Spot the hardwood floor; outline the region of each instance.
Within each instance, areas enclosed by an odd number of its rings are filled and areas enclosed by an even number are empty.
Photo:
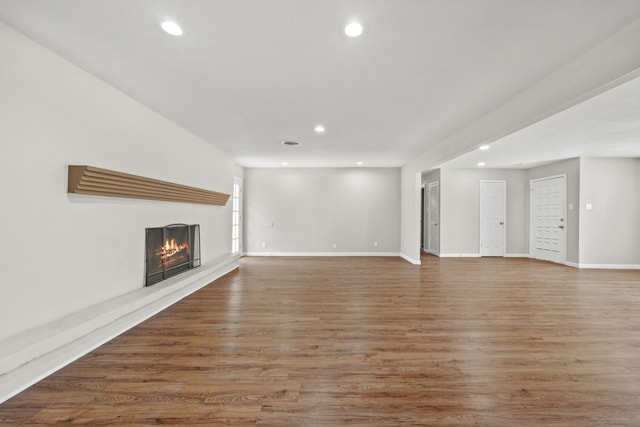
[[[582,270],[526,259],[441,259],[426,255],[420,267],[395,258],[242,258],[241,269],[222,278],[44,380],[0,406],[1,426],[71,423],[95,425],[360,426],[640,426],[640,271]]]

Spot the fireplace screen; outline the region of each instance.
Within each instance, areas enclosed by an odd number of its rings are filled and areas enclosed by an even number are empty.
[[[146,228],[146,238],[145,287],[154,284],[185,271],[200,266],[200,244],[199,225],[174,224],[163,227]]]

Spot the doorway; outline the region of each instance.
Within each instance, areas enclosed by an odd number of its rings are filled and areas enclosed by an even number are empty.
[[[425,207],[425,189],[424,184],[421,189],[421,203],[420,226],[420,246],[421,250],[425,250],[425,246],[424,242],[425,238],[425,223],[424,219]]]
[[[438,255],[440,251],[440,242],[439,223],[440,211],[439,206],[440,202],[439,193],[439,181],[434,181],[436,182],[429,183],[427,188],[428,208],[428,221],[427,252]]]
[[[532,258],[561,263],[566,262],[566,185],[566,175],[530,180],[530,240],[531,244],[530,251]]]
[[[498,256],[502,257],[505,255],[506,237],[505,229],[506,215],[506,181],[492,181],[484,180],[480,182],[480,241],[479,243],[481,256]]]

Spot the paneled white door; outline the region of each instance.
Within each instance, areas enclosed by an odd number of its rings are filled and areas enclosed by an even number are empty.
[[[562,263],[566,262],[566,176],[562,175],[530,181],[531,231],[531,254],[533,258]]]
[[[506,181],[480,181],[480,256],[505,256],[505,228],[506,206]]]

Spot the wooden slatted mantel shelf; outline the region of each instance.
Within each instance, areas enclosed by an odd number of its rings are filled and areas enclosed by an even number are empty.
[[[73,193],[114,197],[155,200],[200,204],[217,205],[224,206],[230,196],[229,194],[221,193],[159,180],[124,173],[91,166],[68,165],[68,193]]]

